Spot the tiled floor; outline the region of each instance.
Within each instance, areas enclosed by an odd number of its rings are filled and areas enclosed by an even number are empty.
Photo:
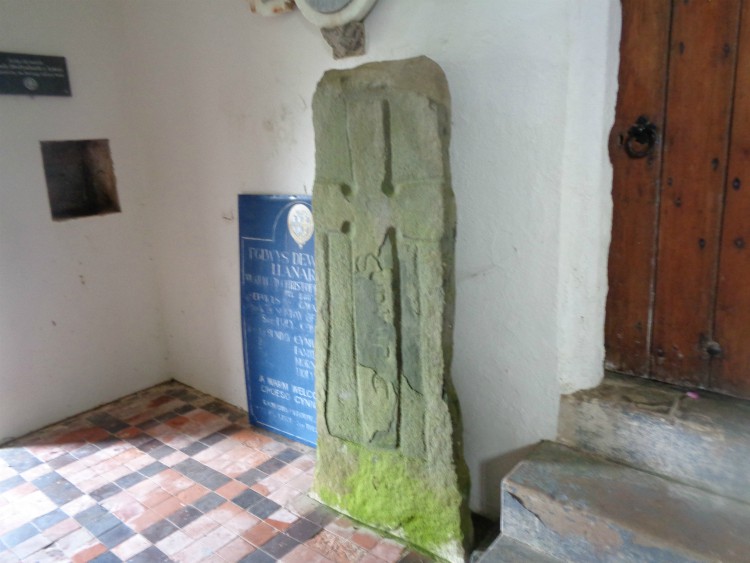
[[[245,412],[175,381],[146,390],[44,429],[0,449],[0,563],[24,561],[177,562],[223,561],[309,563],[335,561],[341,563],[419,562],[429,560],[342,517],[308,497],[314,465],[313,449],[249,427]]]

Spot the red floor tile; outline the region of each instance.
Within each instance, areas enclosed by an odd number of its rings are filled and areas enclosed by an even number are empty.
[[[73,563],[84,563],[88,562],[97,557],[103,553],[107,551],[107,549],[104,545],[100,543],[96,543],[96,544],[81,551],[74,555],[73,555],[72,559]]]
[[[329,563],[331,560],[326,557],[322,554],[305,545],[300,545],[281,559],[282,562],[287,563]]]
[[[371,553],[389,563],[394,563],[398,561],[404,552],[405,547],[392,540],[388,539],[382,539],[371,551]]]
[[[247,555],[253,552],[256,548],[251,544],[240,537],[237,537],[231,541],[216,552],[217,555],[227,561],[238,561]]]
[[[222,524],[230,520],[239,514],[247,514],[244,510],[235,504],[230,502],[226,502],[206,514],[209,518],[221,524]]]
[[[186,534],[195,539],[203,537],[213,530],[219,527],[219,523],[212,519],[206,515],[204,515],[182,529]]]
[[[225,498],[230,500],[249,488],[244,484],[238,481],[230,481],[230,482],[218,488],[215,492]]]
[[[259,523],[260,519],[253,515],[244,511],[242,511],[223,523],[223,526],[239,535],[243,536]]]
[[[241,534],[242,537],[254,545],[260,547],[278,533],[276,529],[264,522],[260,522],[245,532]]]
[[[202,497],[210,491],[209,489],[201,485],[196,483],[185,489],[179,492],[175,497],[181,502],[187,505],[192,503]]]
[[[143,513],[126,523],[136,532],[140,532],[163,519],[161,515],[151,510],[147,510]]]
[[[159,504],[153,507],[153,511],[160,515],[164,518],[166,518],[185,506],[178,498],[174,497],[170,497],[170,498]]]
[[[380,539],[376,534],[364,529],[360,529],[353,532],[351,540],[360,547],[368,551],[372,550],[378,543]]]

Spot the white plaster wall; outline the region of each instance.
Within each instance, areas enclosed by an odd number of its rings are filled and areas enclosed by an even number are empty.
[[[123,48],[118,4],[93,0],[0,0],[0,50],[66,56],[74,95],[70,98],[0,96],[0,442],[155,383],[165,379],[164,345],[150,234],[143,212],[151,201],[144,173],[141,142],[128,117],[128,80],[122,73],[121,55]],[[109,138],[123,213],[54,223],[51,219],[39,141]]]
[[[619,67],[619,47],[621,23],[620,2],[603,2],[595,0],[573,2],[569,11],[569,31],[571,41],[563,163],[562,194],[560,214],[558,301],[561,309],[557,319],[558,341],[558,377],[562,393],[570,393],[583,388],[594,387],[601,381],[604,358],[603,332],[607,282],[607,262],[611,230],[612,201],[611,197],[612,169],[609,163],[608,138],[614,118],[617,89],[616,71]],[[606,33],[592,34],[587,31],[601,26]]]
[[[607,242],[610,228],[610,174],[605,145],[615,102],[619,8],[618,0],[404,0],[381,0],[367,20],[368,55],[335,63],[319,33],[297,13],[270,18],[251,15],[244,0],[129,0],[123,4],[123,25],[128,37],[127,72],[143,138],[152,193],[150,206],[166,330],[171,375],[240,406],[245,405],[239,314],[236,203],[237,193],[308,193],[314,178],[314,148],[310,104],[316,81],[327,68],[352,66],[373,60],[429,55],[445,69],[453,96],[452,164],[459,216],[454,377],[464,412],[466,454],[474,482],[472,507],[489,515],[497,514],[499,480],[529,444],[555,435],[559,393],[595,384],[601,379]]]

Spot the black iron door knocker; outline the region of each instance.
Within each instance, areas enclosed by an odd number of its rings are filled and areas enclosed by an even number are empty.
[[[649,155],[656,144],[658,136],[657,127],[645,116],[640,116],[628,131],[624,146],[626,153],[633,159],[643,158]]]

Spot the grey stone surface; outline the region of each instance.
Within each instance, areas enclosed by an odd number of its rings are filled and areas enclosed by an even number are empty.
[[[476,560],[477,563],[559,563],[565,561],[532,549],[527,545],[506,536],[500,536],[490,547],[485,553]]]
[[[468,475],[462,456],[460,413],[450,377],[454,291],[455,204],[451,188],[448,158],[450,99],[444,75],[436,62],[423,58],[370,64],[351,70],[327,72],[318,86],[313,103],[316,144],[316,181],[313,194],[317,272],[316,387],[318,410],[318,460],[314,491],[323,501],[369,525],[406,539],[415,545],[448,561],[463,561],[472,533],[467,505]]]
[[[568,561],[586,562],[591,561],[685,562],[690,561],[746,561],[750,552],[750,505],[720,496],[576,451],[558,444],[544,442],[503,481],[501,527],[503,534],[543,552]]]
[[[366,36],[364,23],[360,21],[358,22],[350,22],[344,25],[332,28],[322,28],[321,32],[325,40],[332,48],[332,52],[334,59],[338,59],[356,56],[360,56],[365,54],[365,40]]]
[[[594,389],[562,397],[558,440],[563,443],[649,472],[658,474],[720,494],[750,502],[750,402],[700,391],[697,399],[691,399],[684,390],[668,385],[632,377],[607,374],[602,384]]]

